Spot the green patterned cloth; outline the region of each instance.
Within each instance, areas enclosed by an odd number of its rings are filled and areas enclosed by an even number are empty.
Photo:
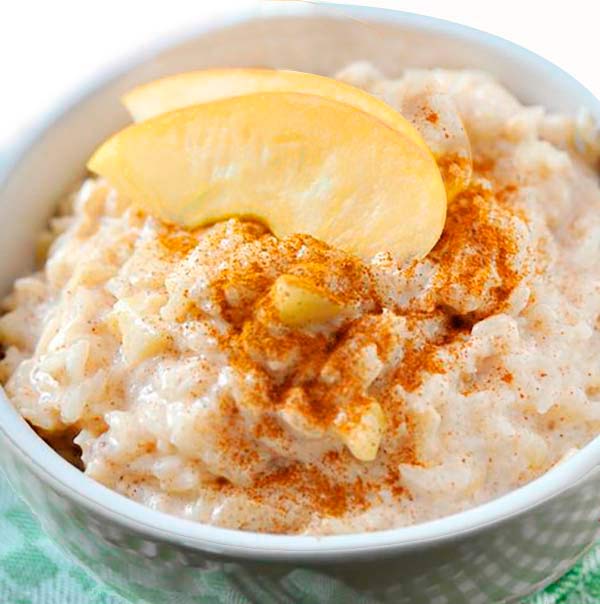
[[[37,521],[12,491],[0,473],[0,604],[128,604],[124,599],[114,594],[89,576],[77,565],[63,554],[42,532]],[[600,604],[600,545],[592,549],[579,564],[558,582],[527,600],[527,604]],[[239,602],[235,604],[250,604]]]

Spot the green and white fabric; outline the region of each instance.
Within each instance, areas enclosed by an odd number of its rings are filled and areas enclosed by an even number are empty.
[[[126,600],[112,593],[61,552],[42,532],[38,523],[29,510],[16,496],[0,473],[0,604],[128,604]],[[576,567],[556,583],[545,590],[527,599],[526,604],[600,604],[600,542],[597,547],[593,548]],[[231,594],[223,584],[224,590],[212,590],[203,597],[193,599],[193,604],[253,604],[239,593]],[[311,597],[297,604],[318,604],[314,600],[315,588],[311,586],[304,591]],[[214,576],[215,584],[219,584],[219,578]],[[152,604],[160,600],[146,600]],[[144,604],[140,600],[134,604]],[[266,601],[259,604],[271,604]]]

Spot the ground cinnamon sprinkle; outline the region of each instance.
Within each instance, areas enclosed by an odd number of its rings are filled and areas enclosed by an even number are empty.
[[[507,372],[503,374],[501,378],[502,381],[508,384],[511,384],[513,381],[513,375],[509,372]]]
[[[419,465],[414,436],[415,428],[413,418],[405,412],[404,401],[395,399],[392,404],[385,405],[386,415],[388,419],[389,429],[387,437],[382,444],[382,453],[386,456],[387,462],[382,483],[396,499],[400,499],[404,497],[410,497],[410,493],[402,484],[399,468],[400,464]],[[406,432],[406,439],[402,446],[398,447],[394,442],[394,436],[402,429]],[[378,489],[381,485],[373,485],[373,489]],[[393,397],[387,396],[386,400],[390,401]]]
[[[497,191],[496,198],[501,202],[505,202],[513,195],[518,191],[518,185],[514,184],[508,184]]]
[[[471,165],[469,160],[466,156],[455,153],[449,153],[437,159],[438,166],[442,175],[444,182],[449,183],[459,180],[466,174],[470,172]]]
[[[422,375],[424,372],[431,373],[445,373],[446,369],[443,363],[437,356],[438,346],[431,342],[427,342],[419,348],[414,342],[407,342],[404,352],[404,356],[395,376],[404,389],[410,392],[415,390],[422,384]]]
[[[351,422],[375,401],[380,404],[388,421],[380,448],[384,465],[357,462],[346,447],[328,450],[314,463],[294,461],[294,454],[280,458],[274,469],[254,471],[251,485],[242,489],[251,499],[281,507],[284,512],[289,504],[307,506],[319,516],[337,517],[374,504],[383,489],[398,498],[411,496],[403,486],[398,466],[404,463],[419,465],[416,430],[402,400],[393,394],[398,387],[409,393],[418,390],[426,375],[446,373],[448,358],[453,356],[475,321],[502,309],[522,277],[512,262],[518,248],[512,221],[516,214],[509,201],[518,189],[511,184],[497,191],[476,181],[451,202],[444,233],[427,260],[436,266],[431,309],[385,311],[374,286],[374,278],[367,264],[302,234],[278,241],[262,227],[247,225],[241,231],[246,252],[233,252],[212,282],[215,301],[228,327],[217,336],[223,349],[228,351],[229,363],[240,376],[243,402],[256,418],[247,442],[224,431],[219,444],[233,463],[252,469],[258,460],[251,450],[258,445],[286,452],[298,441],[281,419],[280,411],[291,403],[309,427],[330,438],[336,434],[335,422],[341,413]],[[344,307],[355,310],[334,327],[321,330],[290,328],[281,323],[270,293],[276,278],[284,273],[301,277],[318,291],[324,291]],[[371,346],[385,365],[396,355],[393,367],[365,391],[358,352]],[[475,297],[488,299],[485,307],[474,316],[457,313],[451,305],[458,289]],[[193,242],[170,233],[163,238],[164,246],[184,254]],[[404,320],[405,333],[400,340],[393,320]],[[243,488],[228,483],[222,488],[235,489]],[[500,378],[508,382],[512,377],[507,374]],[[373,478],[369,468],[378,467]],[[282,530],[293,531],[287,524]]]
[[[198,243],[198,241],[192,233],[170,226],[165,226],[159,237],[159,241],[163,247],[171,253],[179,255],[185,255],[195,248]]]
[[[493,157],[478,155],[473,156],[473,169],[476,173],[481,175],[488,176],[493,170],[497,161]]]
[[[500,311],[512,292],[523,277],[511,263],[518,250],[516,235],[510,221],[517,214],[511,208],[497,203],[497,197],[489,190],[479,185],[473,185],[461,193],[450,205],[445,229],[440,240],[430,255],[440,269],[437,276],[438,291],[450,297],[457,286],[475,297],[482,297],[495,271],[499,285],[489,291],[493,299],[489,305],[486,316]]]
[[[439,120],[439,115],[435,112],[431,111],[426,115],[425,119],[429,122],[433,124],[437,124]]]
[[[275,471],[261,475],[256,479],[253,486],[248,492],[253,499],[260,501],[265,497],[270,498],[280,496],[283,490],[286,497],[294,499],[298,502],[304,500],[312,509],[325,516],[338,517],[345,513],[351,504],[354,508],[365,504],[365,496],[362,481],[358,478],[350,488],[345,484],[333,482],[328,478],[317,468],[308,464],[294,463]]]
[[[263,437],[267,437],[275,439],[281,437],[284,433],[283,429],[274,416],[267,414],[261,418],[261,422],[255,427],[255,434],[258,438]]]

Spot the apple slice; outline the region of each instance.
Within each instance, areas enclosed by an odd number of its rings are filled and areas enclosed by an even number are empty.
[[[271,92],[229,98],[181,109],[131,126],[113,136],[99,148],[87,164],[90,170],[104,177],[136,205],[165,222],[193,228],[235,216],[253,218],[265,223],[278,238],[297,233],[307,233],[333,246],[366,258],[386,249],[401,259],[425,255],[439,239],[445,222],[446,196],[440,172],[431,154],[379,120],[347,104],[308,94]]]
[[[376,117],[391,127],[403,133],[416,143],[426,149],[427,147],[421,136],[408,120],[382,100],[358,88],[334,79],[309,73],[284,70],[249,68],[217,68],[178,74],[139,86],[125,95],[122,100],[136,122],[143,121],[161,114],[185,107],[231,97],[263,92],[295,92],[321,96],[350,105]]]

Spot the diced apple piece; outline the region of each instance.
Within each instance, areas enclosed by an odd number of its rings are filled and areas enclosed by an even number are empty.
[[[321,96],[347,104],[374,116],[389,126],[403,133],[420,146],[427,150],[426,145],[419,133],[403,116],[382,100],[360,89],[335,79],[309,73],[285,70],[250,68],[217,68],[179,74],[154,81],[137,87],[124,96],[122,100],[134,119],[139,122],[181,108],[231,97],[263,92],[296,92]]]
[[[281,321],[285,324],[292,327],[301,327],[313,324],[323,324],[339,316],[343,312],[343,307],[304,279],[291,275],[283,275],[278,278],[273,286],[273,300]]]
[[[170,346],[170,338],[149,322],[143,319],[137,311],[140,301],[136,295],[130,298],[124,298],[117,301],[108,319],[109,323],[121,338],[123,356],[128,364],[135,365],[151,357],[162,353]]]
[[[167,347],[169,342],[167,338],[142,321],[138,320],[131,322],[128,318],[124,317],[119,323],[122,339],[123,354],[128,364],[137,364],[150,357],[162,353]]]
[[[471,146],[469,138],[454,101],[448,94],[436,91],[427,91],[409,95],[402,101],[402,114],[413,123],[420,133],[435,157],[443,177],[449,202],[469,186],[473,169]]]
[[[166,222],[192,228],[232,217],[249,217],[265,223],[277,237],[305,232],[335,247],[368,258],[381,251],[389,251],[400,259],[425,256],[438,240],[445,224],[446,196],[440,172],[431,154],[377,119],[350,106],[318,96],[294,93],[260,93],[202,104],[172,112],[129,127],[113,136],[96,151],[87,167],[108,180],[118,191],[144,210]]]
[[[343,424],[339,429],[339,434],[341,439],[355,458],[361,461],[373,461],[376,457],[384,433],[386,422],[383,410],[378,402],[372,402],[361,415],[359,420],[349,423]]]

